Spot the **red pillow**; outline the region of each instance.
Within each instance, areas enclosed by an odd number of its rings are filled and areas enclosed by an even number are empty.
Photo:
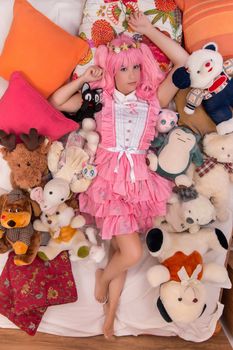
[[[8,133],[12,132],[16,134],[24,133],[28,133],[31,128],[36,128],[39,134],[47,136],[52,140],[56,140],[67,133],[79,129],[79,124],[67,118],[50,104],[38,91],[31,86],[19,72],[14,72],[11,76],[8,88],[0,101],[0,129],[2,129]]]

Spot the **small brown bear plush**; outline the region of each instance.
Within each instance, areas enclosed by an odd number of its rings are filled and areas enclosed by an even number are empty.
[[[35,258],[41,242],[41,237],[40,233],[34,230],[31,222],[32,210],[36,216],[40,215],[40,211],[38,206],[30,200],[29,196],[20,189],[13,189],[10,193],[2,195],[0,198],[0,207],[1,211],[0,224],[0,254],[4,253],[12,248],[15,252],[14,263],[17,265],[29,265]]]
[[[47,155],[50,145],[50,141],[43,136],[37,134],[37,130],[32,128],[29,132],[29,134],[21,134],[20,139],[24,142],[16,144],[16,136],[13,134],[8,134],[1,130],[0,131],[0,144],[3,146],[0,151],[3,155],[3,157],[7,162],[11,170],[11,183],[13,188],[19,188],[27,190],[27,189],[43,185],[46,181],[46,175],[48,174],[47,159]]]

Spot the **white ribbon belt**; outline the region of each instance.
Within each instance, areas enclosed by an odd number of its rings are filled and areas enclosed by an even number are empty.
[[[111,152],[119,152],[119,154],[117,158],[117,164],[114,170],[114,173],[118,173],[119,168],[120,160],[125,153],[126,157],[127,158],[130,165],[130,176],[131,182],[135,182],[134,163],[131,154],[144,154],[147,152],[144,150],[139,150],[135,148],[131,147],[127,148],[119,146],[118,147],[114,147],[106,148],[105,149]]]

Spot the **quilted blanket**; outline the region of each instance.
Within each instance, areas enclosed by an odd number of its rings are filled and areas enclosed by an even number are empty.
[[[15,253],[11,252],[9,256],[0,278],[0,313],[5,316],[19,327],[30,335],[34,335],[48,306],[75,302],[78,297],[69,259],[67,253],[63,252],[52,261],[45,262],[37,257],[31,265],[21,266],[16,266],[13,261]]]

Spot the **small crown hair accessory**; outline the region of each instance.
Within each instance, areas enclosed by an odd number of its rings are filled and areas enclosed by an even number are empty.
[[[119,46],[115,46],[110,43],[107,44],[108,50],[118,54],[119,53],[122,51],[126,51],[132,48],[139,48],[140,46],[140,42],[135,42],[131,44],[129,44],[123,43],[123,44]]]

